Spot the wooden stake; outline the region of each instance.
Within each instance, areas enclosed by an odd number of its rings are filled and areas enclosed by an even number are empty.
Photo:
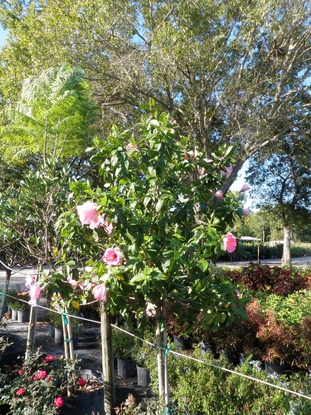
[[[105,415],[114,415],[114,409],[116,406],[115,385],[114,368],[114,360],[112,344],[111,316],[105,311],[104,303],[102,301],[100,304],[101,328],[102,354],[102,366],[104,385],[104,403]]]
[[[0,318],[1,317],[4,315],[4,309],[6,302],[6,296],[8,289],[11,275],[11,271],[10,269],[6,269],[6,273],[5,282],[3,290],[3,293],[1,297]]]
[[[159,397],[162,399],[165,393],[164,370],[164,363],[162,347],[162,336],[160,324],[161,309],[161,305],[157,305],[156,312],[156,334],[157,356],[158,369],[159,391]]]

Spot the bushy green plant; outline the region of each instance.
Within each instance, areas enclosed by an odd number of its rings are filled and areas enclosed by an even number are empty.
[[[52,311],[48,311],[45,316],[45,320],[49,322],[49,324],[55,328],[60,329],[62,329],[63,325],[62,322],[62,318],[61,314]]]
[[[270,415],[290,413],[291,408],[295,408],[295,414],[307,414],[311,409],[311,402],[291,395],[263,384],[241,377],[234,373],[227,373],[216,367],[207,365],[210,363],[215,365],[215,361],[207,353],[204,357],[204,364],[184,358],[169,357],[170,364],[177,375],[174,383],[170,383],[173,407],[178,409],[180,413],[203,413],[207,415],[249,414],[265,414]],[[285,376],[272,379],[267,377],[265,372],[257,365],[251,365],[249,358],[245,364],[235,369],[237,372],[279,385],[288,385],[289,389],[307,394],[311,394],[311,389],[308,377],[303,375],[289,379]],[[226,359],[220,359],[219,366],[226,366]],[[199,350],[196,350],[193,356],[200,359]]]
[[[293,293],[287,296],[280,296],[273,294],[266,296],[262,296],[260,299],[260,303],[263,313],[266,313],[269,309],[274,312],[279,322],[283,322],[285,326],[292,326],[290,325],[298,326],[303,318],[311,315],[311,290],[301,290]]]
[[[27,303],[30,299],[30,298],[27,292],[20,292],[20,287],[19,289],[18,285],[16,289],[9,289],[7,292],[8,295],[6,297],[6,303],[11,309],[23,311],[24,310],[29,310],[30,308],[29,304]]]
[[[155,331],[150,328],[146,328],[142,333],[138,333],[138,337],[141,339],[135,338],[134,341],[134,345],[132,349],[131,356],[134,361],[140,366],[145,366],[149,356],[155,348],[156,339],[155,336]],[[142,342],[140,339],[146,340]]]
[[[135,348],[135,338],[124,332],[118,329],[114,328],[113,327],[112,334],[113,352],[115,357],[126,360],[127,359],[131,359]]]
[[[114,408],[117,415],[160,415],[164,413],[167,413],[167,409],[164,403],[155,399],[151,400],[146,400],[143,408],[141,403],[137,405],[134,397],[131,393],[125,401],[121,403],[120,407]],[[174,415],[174,412],[170,410],[170,414]]]

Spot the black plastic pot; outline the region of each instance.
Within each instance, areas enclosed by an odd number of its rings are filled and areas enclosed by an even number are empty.
[[[150,381],[150,373],[148,369],[137,365],[136,367],[137,371],[137,384],[141,386],[146,387],[149,385]]]
[[[118,376],[126,378],[134,377],[136,374],[136,363],[131,359],[127,359],[125,360],[117,358],[117,372]]]
[[[83,415],[95,413],[95,414],[104,415],[104,388],[89,392],[81,395],[68,397],[63,397],[64,405],[58,409],[58,415]]]
[[[274,373],[280,374],[284,374],[285,372],[285,367],[281,365],[278,363],[272,363],[268,361],[265,361],[265,370],[268,372],[266,373],[271,375]]]
[[[176,344],[177,350],[185,350],[189,349],[189,344],[188,340],[181,337],[173,336],[174,342]]]

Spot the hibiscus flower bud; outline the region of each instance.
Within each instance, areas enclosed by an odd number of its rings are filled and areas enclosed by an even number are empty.
[[[250,210],[248,209],[243,209],[243,216],[246,217],[250,215]]]
[[[219,190],[215,192],[215,197],[218,199],[223,199],[223,192],[220,190]]]
[[[251,189],[250,188],[247,184],[244,184],[241,189],[241,192],[245,192]]]

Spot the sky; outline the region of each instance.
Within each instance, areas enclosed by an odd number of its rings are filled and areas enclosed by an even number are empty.
[[[1,47],[4,42],[6,32],[4,30],[0,25],[0,45]]]

